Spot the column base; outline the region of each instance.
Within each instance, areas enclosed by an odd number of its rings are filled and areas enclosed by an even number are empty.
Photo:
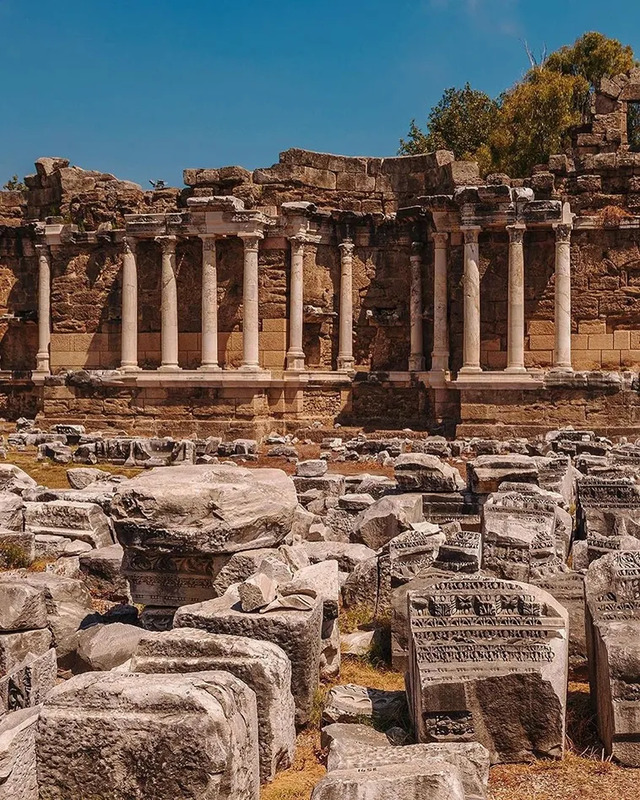
[[[142,368],[137,364],[131,363],[121,363],[120,368],[119,366],[119,371],[127,373],[132,372],[136,372],[141,371]]]
[[[409,359],[408,370],[414,372],[419,372],[424,371],[425,367],[425,360],[423,356],[416,356],[412,355]]]
[[[344,357],[338,356],[337,363],[337,367],[338,371],[345,372],[353,372],[355,368],[355,360],[353,357],[343,356]]]
[[[238,371],[245,372],[259,372],[263,371],[259,364],[242,364],[238,369]]]
[[[290,371],[305,371],[305,358],[304,353],[288,352],[286,355],[286,369]]]
[[[181,371],[182,368],[177,364],[161,364],[161,366],[157,368],[157,372],[174,372]]]
[[[482,372],[482,368],[478,365],[479,366],[473,365],[466,365],[459,370],[458,374],[478,374]]]
[[[554,364],[550,371],[553,372],[572,372],[574,371],[573,367],[569,364]]]
[[[522,365],[514,365],[510,366],[507,366],[504,370],[505,373],[512,374],[527,374],[527,369]]]
[[[223,369],[217,364],[202,364],[199,368],[198,366],[198,371],[207,372],[219,372]]]
[[[449,371],[449,352],[445,353],[432,353],[431,366],[431,372],[444,371]]]

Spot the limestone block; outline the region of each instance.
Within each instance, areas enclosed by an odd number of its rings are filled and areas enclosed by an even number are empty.
[[[345,493],[345,476],[326,472],[322,477],[312,477],[294,476],[293,480],[297,493],[301,494],[310,490],[315,489],[320,490],[323,495],[331,497],[339,497]]]
[[[332,559],[328,559],[303,568],[296,572],[289,583],[279,586],[279,592],[284,595],[295,594],[309,589],[323,602],[323,616],[325,620],[336,619],[338,615],[340,591],[338,572],[338,562]]]
[[[314,600],[311,610],[292,610],[280,609],[263,613],[245,613],[240,609],[238,591],[232,586],[223,596],[212,600],[179,608],[174,619],[174,628],[198,628],[212,633],[245,636],[258,640],[271,642],[281,647],[291,660],[292,670],[292,690],[296,705],[296,724],[301,725],[307,723],[313,704],[313,698],[318,682],[320,645],[322,622],[322,601]]]
[[[0,632],[47,628],[47,610],[43,591],[17,579],[5,577],[0,580]]]
[[[104,470],[87,467],[72,468],[67,470],[67,479],[72,489],[83,489],[97,481],[108,480],[112,475]]]
[[[124,551],[121,545],[117,543],[94,550],[91,550],[80,556],[80,566],[83,572],[103,579],[108,581],[115,582],[122,580],[121,571],[122,560]]]
[[[422,499],[421,495],[416,493],[382,497],[359,514],[354,524],[353,541],[364,544],[375,551],[409,528],[410,524],[423,521]]]
[[[312,459],[304,461],[299,461],[296,465],[296,476],[308,478],[322,477],[328,471],[328,465],[326,460],[322,459]]]
[[[485,455],[477,458],[467,463],[467,472],[470,490],[482,494],[498,491],[498,487],[502,481],[511,481],[537,483],[539,472],[534,459],[528,456],[508,455]]]
[[[329,541],[327,542],[304,542],[302,546],[310,559],[311,563],[317,563],[332,559],[338,562],[339,571],[351,573],[358,564],[376,556],[375,551],[365,545],[352,543]]]
[[[235,553],[230,556],[215,577],[213,581],[214,592],[216,596],[223,595],[231,585],[242,582],[259,570],[262,563],[266,558],[279,555],[278,550],[274,548],[262,548],[254,550],[247,550]]]
[[[585,576],[586,626],[591,692],[596,704],[598,731],[607,753],[625,765],[640,766],[640,604],[637,588],[640,573],[640,552],[612,552],[591,563]]]
[[[3,529],[17,531],[22,531],[24,526],[24,503],[18,495],[10,491],[2,491],[0,494],[0,528]]]
[[[40,629],[0,634],[0,674],[4,675],[9,674],[19,668],[30,655],[35,656],[43,655],[52,647],[52,633],[47,629]]]
[[[437,456],[424,453],[406,453],[398,456],[394,463],[394,474],[400,490],[407,492],[453,492],[463,490],[464,482],[458,470],[442,461]]]
[[[416,735],[420,742],[478,741],[489,750],[492,763],[529,760],[537,753],[560,758],[564,745],[567,671],[568,667],[568,613],[550,594],[532,585],[498,579],[480,574],[449,577],[435,571],[423,579],[422,588],[408,591],[409,639],[409,699]],[[505,728],[504,719],[511,721]]]
[[[335,723],[356,723],[367,721],[377,729],[384,729],[394,726],[406,727],[408,722],[408,713],[406,691],[388,691],[373,689],[352,684],[333,687],[328,693],[323,711],[322,720],[323,726]]]
[[[406,583],[425,569],[431,566],[438,555],[439,549],[446,541],[446,537],[438,525],[427,522],[411,523],[410,529],[393,538],[389,543],[389,563],[391,582],[391,587]]]
[[[40,798],[47,800],[85,800],[89,797],[154,797],[164,800],[174,800],[179,797],[226,797],[241,800],[258,800],[259,787],[256,701],[253,691],[238,679],[226,672],[157,675],[112,673],[79,674],[55,688],[43,705],[37,731],[36,744]],[[99,757],[101,769],[94,768]]]
[[[28,653],[24,660],[13,667],[9,674],[0,677],[0,715],[24,708],[36,706],[42,702],[57,683],[57,663],[55,650],[52,648],[39,655]]]
[[[113,543],[113,538],[109,519],[101,508],[96,504],[84,502],[72,502],[64,500],[56,500],[49,502],[30,502],[25,504],[25,527],[36,536],[55,536],[68,538],[73,540],[77,539],[86,542],[95,548],[106,547]]]
[[[364,656],[370,652],[374,639],[375,631],[371,630],[359,630],[349,634],[344,634],[340,636],[340,642],[341,652],[346,655]]]
[[[0,720],[0,800],[39,800],[35,750],[36,730],[40,709],[36,707],[17,710]]]
[[[26,472],[15,465],[8,463],[0,463],[0,491],[5,492],[9,491],[19,495],[26,489],[36,488],[37,484],[35,480],[29,476]]]
[[[324,618],[322,626],[321,651],[320,654],[320,675],[323,680],[333,680],[337,678],[340,672],[341,660],[341,647],[339,623],[337,618]]]
[[[434,759],[415,764],[398,764],[376,767],[363,766],[348,770],[337,770],[330,773],[317,784],[311,796],[311,800],[385,800],[390,797],[400,800],[411,800],[422,797],[432,800],[465,800],[465,793],[461,776],[456,767],[446,762]]]
[[[222,670],[230,672],[249,686],[256,693],[260,758],[260,773],[262,782],[273,780],[277,771],[288,768],[292,762],[295,746],[295,709],[291,686],[291,662],[281,648],[269,642],[255,640],[241,636],[216,635],[190,628],[182,628],[158,634],[145,635],[140,641],[130,664],[130,672],[153,673],[176,672],[180,673]]]
[[[264,573],[258,572],[237,586],[241,607],[244,612],[251,612],[259,610],[275,600],[278,586],[276,581],[271,577]]]
[[[379,560],[377,554],[357,564],[348,577],[342,588],[342,596],[345,607],[362,606],[373,608],[377,606],[379,595]]]
[[[82,630],[77,634],[76,658],[75,669],[80,672],[89,671],[108,671],[128,661],[132,656],[140,640],[145,633],[142,628],[132,625],[117,622],[108,624],[96,624]]]

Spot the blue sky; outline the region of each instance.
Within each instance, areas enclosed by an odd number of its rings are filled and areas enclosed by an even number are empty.
[[[0,185],[13,174],[32,173],[34,160],[43,155],[62,156],[81,166],[110,172],[148,187],[148,180],[159,178],[181,187],[183,168],[241,164],[251,169],[276,163],[279,152],[292,146],[351,155],[393,155],[413,116],[421,123],[444,89],[467,81],[494,96],[521,76],[528,66],[523,41],[535,52],[569,43],[587,30],[598,30],[632,45],[640,55],[640,3],[633,0],[417,0],[60,0],[0,0]]]

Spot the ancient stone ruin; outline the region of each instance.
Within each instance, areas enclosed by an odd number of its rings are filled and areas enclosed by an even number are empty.
[[[256,800],[301,775],[307,800],[487,800],[492,778],[517,763],[563,763],[565,757],[610,761],[597,772],[640,766],[640,440],[638,436],[640,344],[640,157],[626,139],[626,116],[640,100],[640,68],[601,84],[570,152],[552,157],[525,180],[481,173],[447,152],[392,158],[346,157],[288,149],[270,169],[186,169],[184,189],[141,187],[55,158],[39,159],[25,191],[0,194],[0,800]],[[588,754],[576,754],[574,685],[585,685],[588,670],[593,718]]]

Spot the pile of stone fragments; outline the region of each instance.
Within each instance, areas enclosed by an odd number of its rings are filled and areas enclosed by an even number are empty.
[[[625,765],[640,765],[640,445],[603,439],[592,432],[563,429],[534,442],[473,440],[449,442],[439,437],[323,439],[319,459],[297,461],[293,478],[281,470],[249,465],[260,453],[297,460],[296,440],[273,434],[263,442],[153,439],[87,434],[81,426],[60,425],[45,433],[24,419],[7,441],[7,460],[0,464],[0,553],[9,567],[0,574],[0,800],[80,800],[91,798],[258,800],[260,787],[292,764],[297,732],[310,722],[320,679],[339,680],[341,654],[364,654],[385,636],[384,620],[391,619],[390,646],[394,667],[406,675],[406,691],[386,692],[355,685],[336,685],[328,694],[322,716],[322,745],[327,753],[327,773],[313,791],[313,799],[479,800],[486,796],[489,765],[563,755],[568,666],[587,658],[604,750]],[[68,490],[44,488],[10,461],[12,450],[37,445],[39,457],[70,464]],[[341,614],[352,607],[367,607],[380,626],[340,635]],[[393,468],[393,476],[331,471],[331,464],[345,460],[371,461]],[[129,479],[92,466],[101,462],[150,468]],[[99,611],[91,594],[97,585],[111,599]]]

